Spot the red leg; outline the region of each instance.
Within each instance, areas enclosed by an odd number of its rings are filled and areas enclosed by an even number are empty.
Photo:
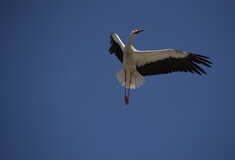
[[[130,75],[130,77],[128,89],[128,95],[126,97],[126,89],[125,92],[125,97],[124,97],[126,105],[129,103],[129,99],[130,91],[131,83],[131,79],[132,75]],[[125,79],[125,81],[126,81],[126,80]]]
[[[124,74],[125,81],[124,90],[124,99],[127,105],[128,101],[126,94],[126,80],[127,82],[126,77],[126,70],[124,68],[124,72],[125,76]]]
[[[131,81],[132,75],[130,75],[129,85],[127,98],[126,105],[129,103],[130,90],[131,85]]]

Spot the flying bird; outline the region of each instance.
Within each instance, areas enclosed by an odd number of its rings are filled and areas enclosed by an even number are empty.
[[[210,68],[212,63],[208,60],[209,57],[197,54],[194,54],[186,52],[173,49],[156,50],[152,50],[140,51],[136,49],[132,46],[132,42],[135,35],[145,30],[140,30],[134,29],[131,33],[128,41],[125,46],[122,41],[117,34],[113,33],[110,36],[110,42],[111,46],[109,50],[110,54],[114,53],[123,65],[123,69],[117,72],[116,76],[118,80],[124,87],[124,99],[127,106],[129,102],[130,89],[135,89],[139,87],[145,83],[145,80],[143,76],[148,76],[152,75],[165,74],[175,72],[187,72],[196,73],[200,75],[206,73],[198,64],[204,65]],[[128,94],[127,90],[128,88]]]

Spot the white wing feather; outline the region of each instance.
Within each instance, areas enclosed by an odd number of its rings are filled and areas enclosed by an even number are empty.
[[[139,67],[149,63],[166,59],[171,57],[176,58],[183,58],[189,55],[189,53],[176,50],[172,49],[166,49],[164,50],[156,50],[140,51],[136,50],[134,53],[136,58],[136,65]]]
[[[117,34],[113,33],[112,36],[116,43],[118,43],[122,50],[124,49],[125,45],[124,44]]]

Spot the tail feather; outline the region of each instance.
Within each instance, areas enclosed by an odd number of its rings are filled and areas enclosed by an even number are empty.
[[[125,88],[135,89],[141,86],[145,83],[145,79],[144,78],[138,71],[134,71],[131,75],[131,76],[130,78],[130,74],[126,74],[126,84],[125,81],[125,73],[124,69],[121,69],[121,70],[117,72],[116,76],[118,80],[122,85],[123,86],[127,87]],[[129,84],[130,80],[131,77],[131,84]]]

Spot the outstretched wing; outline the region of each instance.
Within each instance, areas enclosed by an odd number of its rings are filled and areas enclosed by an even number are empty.
[[[114,53],[121,62],[123,62],[123,50],[125,46],[117,34],[113,33],[110,35],[110,42],[111,46],[109,50],[110,54]]]
[[[136,60],[137,64],[137,69],[140,74],[144,76],[150,75],[165,74],[173,72],[189,72],[194,73],[194,72],[201,75],[202,73],[206,74],[206,72],[197,64],[201,64],[204,65],[208,67],[212,67],[209,65],[212,64],[208,59],[210,58],[202,55],[194,54],[193,54],[176,50],[172,49],[164,49],[166,50],[145,51],[135,51]]]

